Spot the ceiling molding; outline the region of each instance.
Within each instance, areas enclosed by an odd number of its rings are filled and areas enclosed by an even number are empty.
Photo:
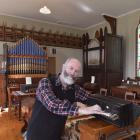
[[[84,30],[88,30],[97,26],[101,26],[99,25],[107,23],[107,21],[103,21],[97,24],[93,25],[92,25],[86,28],[84,28]]]
[[[84,29],[85,28],[80,28],[72,26],[59,24],[57,23],[46,21],[35,19],[31,18],[23,17],[12,15],[11,15],[4,13],[0,13],[0,16],[6,16],[14,18],[22,19],[30,21],[35,21],[36,22],[48,24],[58,26],[64,27],[72,29],[80,30],[83,31]]]
[[[130,14],[134,13],[138,11],[140,11],[140,7],[139,9],[136,9],[129,12],[123,14],[117,17],[118,18],[129,15]]]

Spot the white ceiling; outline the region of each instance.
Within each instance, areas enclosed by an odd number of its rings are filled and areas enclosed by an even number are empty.
[[[79,28],[86,28],[104,21],[104,20],[102,16],[103,13],[114,17],[117,17],[127,13],[135,10],[140,9],[140,0],[0,0],[0,14],[3,15],[7,15],[20,17],[33,19],[48,22],[54,23],[71,26]],[[44,15],[39,13],[39,9],[45,5],[47,5],[47,7],[53,12],[49,15]]]

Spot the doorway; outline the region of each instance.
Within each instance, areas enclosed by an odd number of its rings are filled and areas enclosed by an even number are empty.
[[[48,76],[51,75],[55,75],[56,73],[56,57],[48,57]]]

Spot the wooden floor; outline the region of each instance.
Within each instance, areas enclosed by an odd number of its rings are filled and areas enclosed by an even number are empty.
[[[18,119],[16,117],[12,116],[9,117],[8,113],[3,113],[0,117],[0,140],[23,140],[21,133],[20,132],[21,127],[22,129],[23,123],[22,121],[18,121]]]

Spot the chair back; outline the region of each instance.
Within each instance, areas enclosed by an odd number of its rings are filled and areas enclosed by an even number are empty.
[[[136,98],[136,93],[132,92],[130,92],[126,91],[125,96],[125,100],[129,100],[130,97],[132,99],[130,100],[135,100]]]
[[[106,96],[107,96],[107,89],[103,88],[100,88],[100,94]]]

